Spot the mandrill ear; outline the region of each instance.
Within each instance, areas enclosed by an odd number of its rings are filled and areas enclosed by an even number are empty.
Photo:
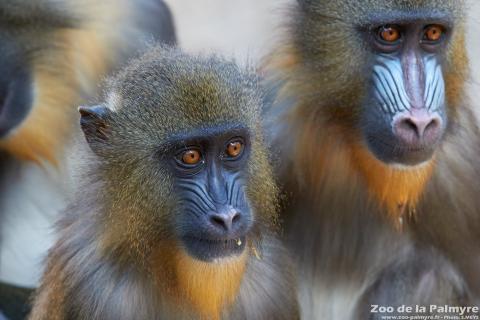
[[[108,141],[110,132],[109,127],[108,120],[111,112],[108,108],[103,105],[97,105],[95,106],[80,106],[78,109],[80,113],[81,117],[80,122],[81,128],[84,134],[86,139],[90,146],[93,151],[97,153],[99,147],[104,143]]]

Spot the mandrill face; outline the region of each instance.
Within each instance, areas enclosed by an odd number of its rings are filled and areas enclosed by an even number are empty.
[[[364,138],[371,152],[380,160],[388,164],[417,165],[430,160],[441,141],[447,126],[446,95],[442,66],[442,57],[452,30],[445,16],[402,19],[392,19],[372,29],[369,38],[374,54],[371,87],[361,118]]]
[[[205,131],[200,129],[189,133],[183,137],[178,137],[169,144],[173,145],[168,152],[171,158],[170,165],[175,181],[175,192],[177,196],[178,209],[175,215],[175,222],[178,238],[188,254],[194,258],[207,262],[221,258],[239,255],[244,252],[248,234],[252,227],[253,222],[252,211],[246,194],[245,177],[250,151],[249,131],[241,127],[237,127],[233,126],[210,127]]]
[[[369,192],[392,213],[401,213],[417,204],[435,168],[434,157],[449,131],[456,125],[456,118],[463,94],[463,88],[468,71],[468,59],[465,52],[464,7],[464,1],[437,0],[405,1],[386,0],[378,1],[356,0],[332,1],[315,0],[311,1],[299,1],[299,18],[294,23],[294,56],[298,61],[298,72],[292,76],[301,86],[292,81],[292,86],[298,86],[304,106],[318,106],[313,109],[325,122],[318,126],[328,125],[333,137],[338,134],[349,165],[366,184]]]
[[[362,148],[366,147],[371,155],[385,165],[416,166],[430,161],[450,125],[455,122],[455,107],[460,103],[461,87],[468,66],[464,51],[464,27],[455,21],[462,21],[464,1],[425,0],[421,1],[396,1],[390,0],[376,1],[372,10],[370,1],[347,0],[336,2],[316,0],[312,1],[300,1],[300,24],[296,26],[294,35],[306,78],[310,80],[302,99],[312,100],[313,104],[322,100],[322,111],[326,111],[329,123],[338,124],[348,129],[355,128],[355,137],[362,137],[355,144]]]
[[[120,197],[119,202],[128,202],[127,206],[145,217],[150,223],[147,228],[166,241],[173,241],[191,258],[205,262],[211,262],[216,259],[239,256],[245,251],[249,234],[253,232],[254,218],[246,182],[251,180],[251,150],[253,134],[246,123],[238,122],[206,123],[181,129],[170,129],[170,134],[160,137],[162,128],[155,129],[155,121],[144,116],[137,118],[126,109],[112,111],[104,106],[80,107],[82,128],[92,148],[107,165],[106,179],[114,194]],[[126,144],[125,138],[138,142],[127,150],[121,147]],[[130,217],[135,215],[129,212]]]

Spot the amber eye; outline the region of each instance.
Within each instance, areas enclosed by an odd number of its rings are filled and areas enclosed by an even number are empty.
[[[441,39],[442,35],[443,35],[444,31],[442,27],[438,25],[430,25],[425,28],[424,36],[424,40],[435,42]]]
[[[400,39],[401,35],[400,31],[397,27],[393,26],[386,25],[379,28],[378,34],[381,40],[386,42],[389,43],[394,43]]]
[[[234,158],[238,157],[242,152],[243,150],[243,143],[240,141],[231,141],[233,142],[229,142],[227,146],[226,153],[229,157]]]
[[[192,149],[186,151],[182,154],[182,158],[181,158],[183,163],[189,165],[195,165],[199,163],[201,159],[201,154],[198,150]]]

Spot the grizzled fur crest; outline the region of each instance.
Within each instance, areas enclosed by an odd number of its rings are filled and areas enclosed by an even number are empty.
[[[143,119],[151,127],[158,123],[155,129],[162,140],[165,133],[180,132],[186,128],[219,124],[223,122],[236,122],[249,126],[258,121],[259,106],[261,99],[257,77],[252,73],[244,72],[234,63],[215,56],[207,57],[191,56],[176,50],[163,47],[157,47],[132,63],[125,69],[109,82],[108,91],[121,98],[120,105],[128,110],[133,107],[143,109],[146,118],[155,113],[155,122],[151,123],[147,119]],[[178,126],[178,118],[183,119],[184,125]],[[119,104],[113,103],[111,107],[115,108]],[[170,109],[164,106],[175,106]],[[119,110],[119,118],[123,112]],[[134,120],[136,126],[140,123]]]

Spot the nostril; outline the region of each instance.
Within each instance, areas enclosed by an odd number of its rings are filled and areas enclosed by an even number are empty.
[[[232,219],[232,223],[235,223],[239,221],[240,219],[240,214],[237,212],[236,212],[233,217]]]
[[[416,133],[418,137],[419,136],[422,134],[419,132],[419,128],[413,119],[407,118],[403,120],[401,125],[408,131],[412,131]]]
[[[228,228],[228,227],[224,218],[218,215],[214,215],[210,217],[213,224],[219,226],[223,228]]]
[[[440,126],[440,120],[435,118],[436,119],[432,119],[427,125],[424,131],[427,132],[425,131],[437,130]]]

